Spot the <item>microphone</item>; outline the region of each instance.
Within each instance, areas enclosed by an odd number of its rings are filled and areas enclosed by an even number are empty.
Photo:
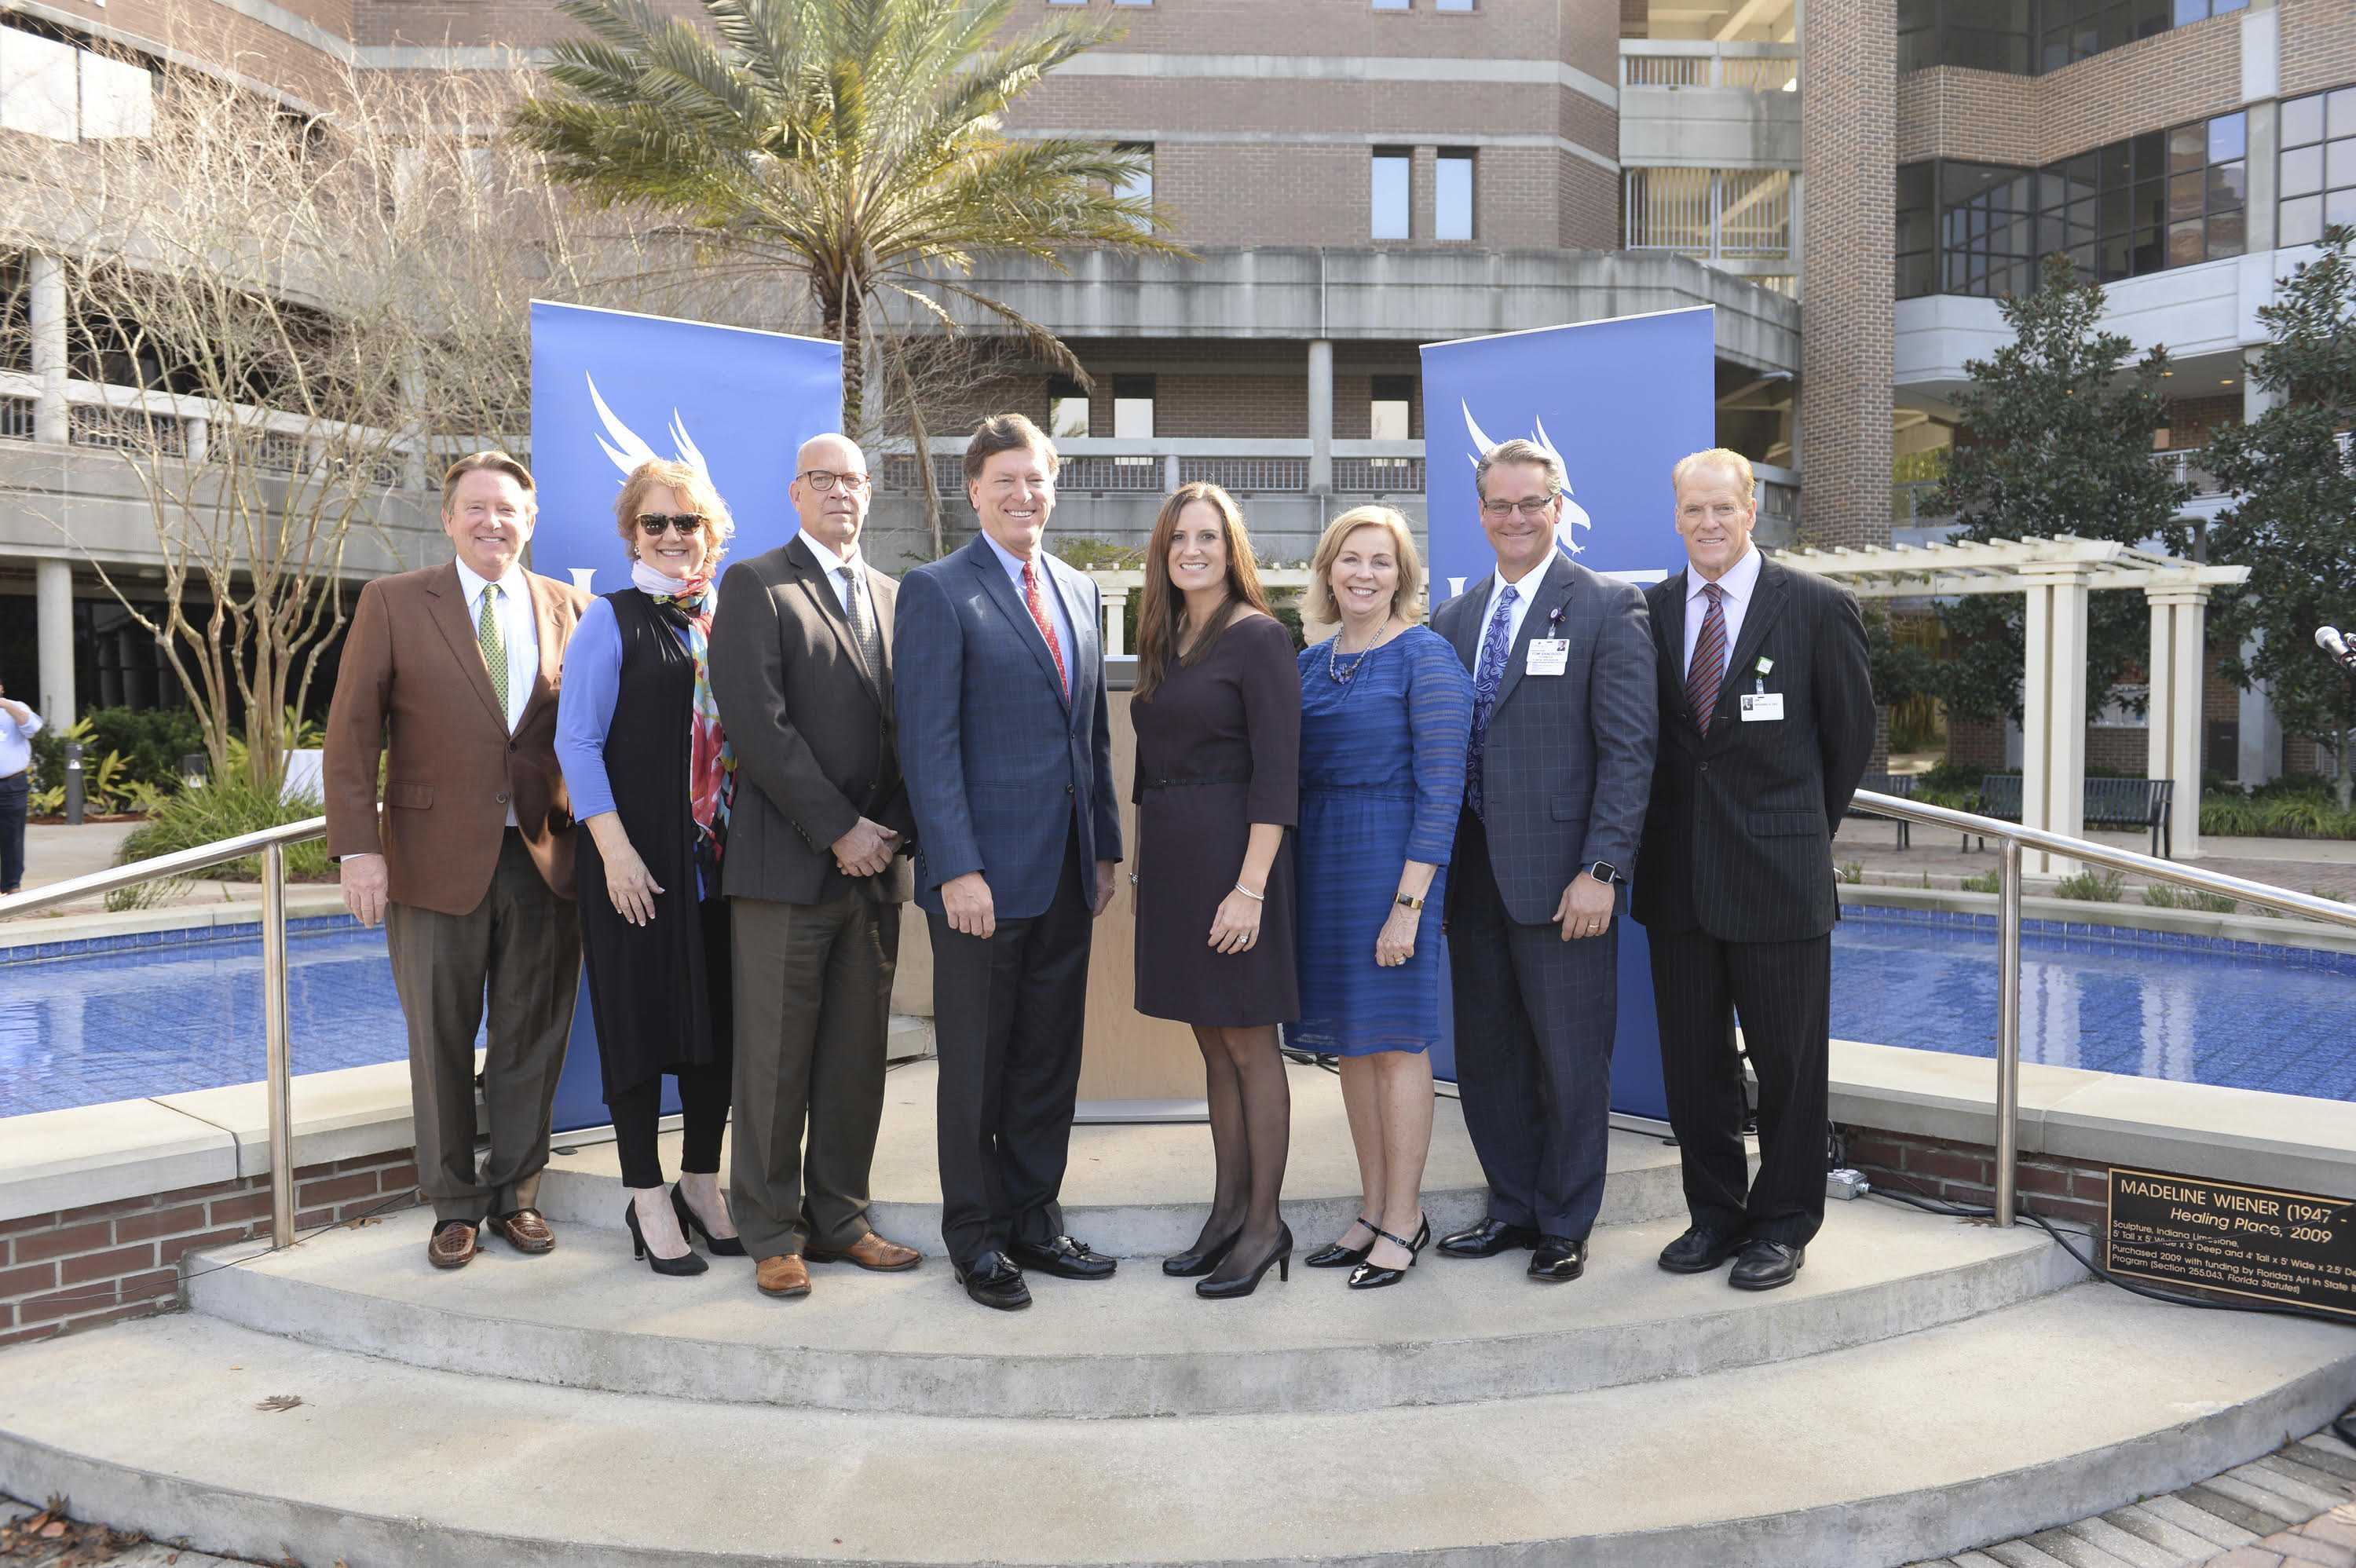
[[[2338,628],[2329,625],[2318,627],[2314,635],[2316,645],[2344,667],[2356,669],[2356,649],[2352,649]]]

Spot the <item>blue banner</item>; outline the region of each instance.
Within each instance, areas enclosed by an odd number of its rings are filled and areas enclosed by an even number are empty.
[[[533,570],[599,594],[628,584],[627,549],[616,532],[613,504],[623,475],[648,457],[684,459],[708,471],[736,521],[731,554],[739,559],[783,544],[798,528],[787,494],[797,450],[809,437],[841,429],[841,350],[833,342],[599,309],[536,302],[530,307],[532,383],[530,466],[537,485],[540,513],[530,560]],[[559,1132],[607,1124],[594,1029],[584,982],[552,1122]],[[664,1111],[677,1110],[676,1087],[666,1085]]]
[[[1684,562],[1675,527],[1670,472],[1678,458],[1716,444],[1713,311],[1706,306],[1425,346],[1421,350],[1432,602],[1435,605],[1484,581],[1495,563],[1479,518],[1472,464],[1483,449],[1511,438],[1531,439],[1558,453],[1568,477],[1558,547],[1589,569],[1644,585],[1659,581]],[[1612,1093],[1615,1111],[1666,1119],[1646,941],[1642,926],[1624,919],[1620,925],[1618,1008]],[[1434,1070],[1453,1078],[1452,1049],[1435,1055]]]

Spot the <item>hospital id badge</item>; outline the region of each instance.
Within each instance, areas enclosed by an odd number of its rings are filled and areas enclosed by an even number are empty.
[[[1783,693],[1754,693],[1741,695],[1740,699],[1740,718],[1742,722],[1783,720]]]
[[[1534,638],[1528,645],[1526,672],[1529,676],[1560,676],[1566,674],[1569,643],[1566,638]]]

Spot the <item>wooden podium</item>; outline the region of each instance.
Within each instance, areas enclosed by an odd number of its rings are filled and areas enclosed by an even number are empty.
[[[1113,905],[1095,921],[1087,993],[1084,1053],[1076,1119],[1082,1122],[1200,1121],[1206,1116],[1203,1062],[1191,1029],[1183,1024],[1143,1017],[1134,1010],[1134,901],[1126,861],[1117,876]],[[1137,808],[1130,802],[1135,748],[1129,710],[1137,662],[1133,656],[1115,656],[1105,661],[1115,788],[1122,820],[1124,851],[1133,859],[1137,845]],[[894,1010],[930,1017],[932,1008],[929,933],[925,915],[912,903],[905,907]]]

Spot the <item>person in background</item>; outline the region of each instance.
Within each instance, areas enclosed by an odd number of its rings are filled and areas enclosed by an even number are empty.
[[[1173,1277],[1198,1276],[1197,1294],[1209,1299],[1249,1296],[1272,1263],[1287,1278],[1293,1241],[1279,1205],[1289,1146],[1290,1099],[1277,1028],[1299,1016],[1291,829],[1297,817],[1301,702],[1290,636],[1269,611],[1240,509],[1224,488],[1202,482],[1183,485],[1165,501],[1146,549],[1132,721],[1137,735],[1133,797],[1141,808],[1134,883],[1136,1007],[1144,1015],[1190,1023],[1204,1057],[1215,1175],[1210,1215],[1192,1247],[1162,1264]]]
[[[707,1270],[687,1238],[700,1232],[715,1255],[744,1254],[717,1180],[729,1104],[732,1031],[729,924],[720,880],[735,786],[734,759],[710,688],[712,576],[734,525],[703,472],[680,461],[647,461],[626,475],[616,501],[617,528],[631,559],[630,585],[591,601],[566,651],[554,748],[587,842],[577,847],[580,932],[605,1100],[613,1118],[633,1248],[659,1275],[694,1275]],[[663,1075],[678,1081],[683,1136],[679,1183],[665,1192],[658,1139]]]
[[[1518,439],[1492,447],[1475,464],[1476,496],[1496,567],[1439,611],[1432,622],[1473,675],[1473,714],[1464,805],[1458,828],[1448,912],[1460,1100],[1490,1189],[1486,1218],[1439,1243],[1443,1256],[1485,1259],[1509,1248],[1530,1249],[1529,1278],[1559,1283],[1580,1277],[1606,1176],[1611,1053],[1616,1027],[1617,912],[1645,813],[1656,740],[1654,646],[1640,591],[1575,564],[1557,545],[1564,475],[1552,450]]]
[[[1658,1256],[1670,1273],[1708,1274],[1734,1257],[1728,1283],[1747,1291],[1774,1288],[1794,1278],[1825,1214],[1827,1140],[1830,932],[1839,914],[1830,842],[1870,757],[1877,727],[1866,635],[1856,597],[1841,586],[1765,560],[1751,539],[1756,490],[1749,460],[1726,448],[1683,458],[1672,472],[1676,523],[1688,567],[1646,590],[1656,656],[1662,748],[1638,861],[1633,914],[1647,927],[1668,1111],[1678,1146],[1691,1226]],[[1746,1104],[1735,1034],[1737,1016],[1759,1090],[1760,1171],[1751,1179],[1741,1136]]]
[[[25,703],[5,697],[5,687],[0,687],[0,897],[19,892],[25,870],[25,845],[32,761],[29,741],[44,728],[41,717]]]
[[[1430,1049],[1440,1036],[1443,964],[1440,914],[1462,798],[1472,686],[1449,644],[1420,624],[1422,567],[1406,519],[1391,508],[1368,506],[1344,512],[1325,528],[1312,561],[1308,608],[1312,620],[1340,625],[1334,636],[1301,653],[1297,664],[1302,717],[1300,861],[1305,898],[1301,918],[1301,1021],[1288,1032],[1293,1047],[1339,1056],[1342,1092],[1362,1179],[1361,1214],[1340,1237],[1304,1260],[1312,1267],[1349,1267],[1352,1289],[1397,1285],[1430,1236],[1419,1198],[1434,1115]]]
[[[910,571],[902,581],[894,650],[902,758],[917,830],[916,897],[930,919],[938,1062],[937,1130],[945,1243],[969,1298],[999,1311],[1030,1305],[1024,1269],[1079,1281],[1110,1278],[1118,1264],[1064,1233],[1061,1203],[1079,1073],[1093,919],[1108,907],[1121,847],[1102,666],[1101,597],[1095,582],[1044,548],[1059,460],[1046,435],[1021,414],[981,421],[966,446],[963,472],[981,530],[965,549]]]
[[[488,450],[458,459],[444,475],[442,519],[455,561],[370,581],[361,592],[341,657],[323,757],[328,854],[337,860],[346,906],[365,926],[384,923],[395,983],[407,1023],[420,1188],[436,1212],[428,1261],[449,1270],[471,1262],[485,1222],[519,1252],[541,1255],[555,1246],[554,1232],[533,1204],[548,1156],[551,1115],[578,991],[580,949],[574,891],[573,816],[554,753],[558,684],[566,641],[589,600],[575,587],[525,571],[520,557],[532,534],[537,505],[530,470],[507,453]],[[488,1045],[481,1079],[490,1149],[477,1168],[475,1042],[487,1012]],[[380,763],[385,811],[378,820]]]
[[[862,559],[860,543],[873,493],[865,456],[848,437],[827,433],[801,446],[789,492],[800,528],[785,545],[732,566],[722,581],[712,684],[739,758],[739,787],[724,880],[734,930],[737,1036],[731,1187],[734,1213],[757,1264],[755,1286],[779,1299],[809,1294],[808,1261],[841,1261],[881,1273],[916,1267],[922,1254],[872,1231],[868,1185],[884,1104],[890,999],[911,872],[905,855],[915,830],[896,756],[892,656],[897,585]]]

